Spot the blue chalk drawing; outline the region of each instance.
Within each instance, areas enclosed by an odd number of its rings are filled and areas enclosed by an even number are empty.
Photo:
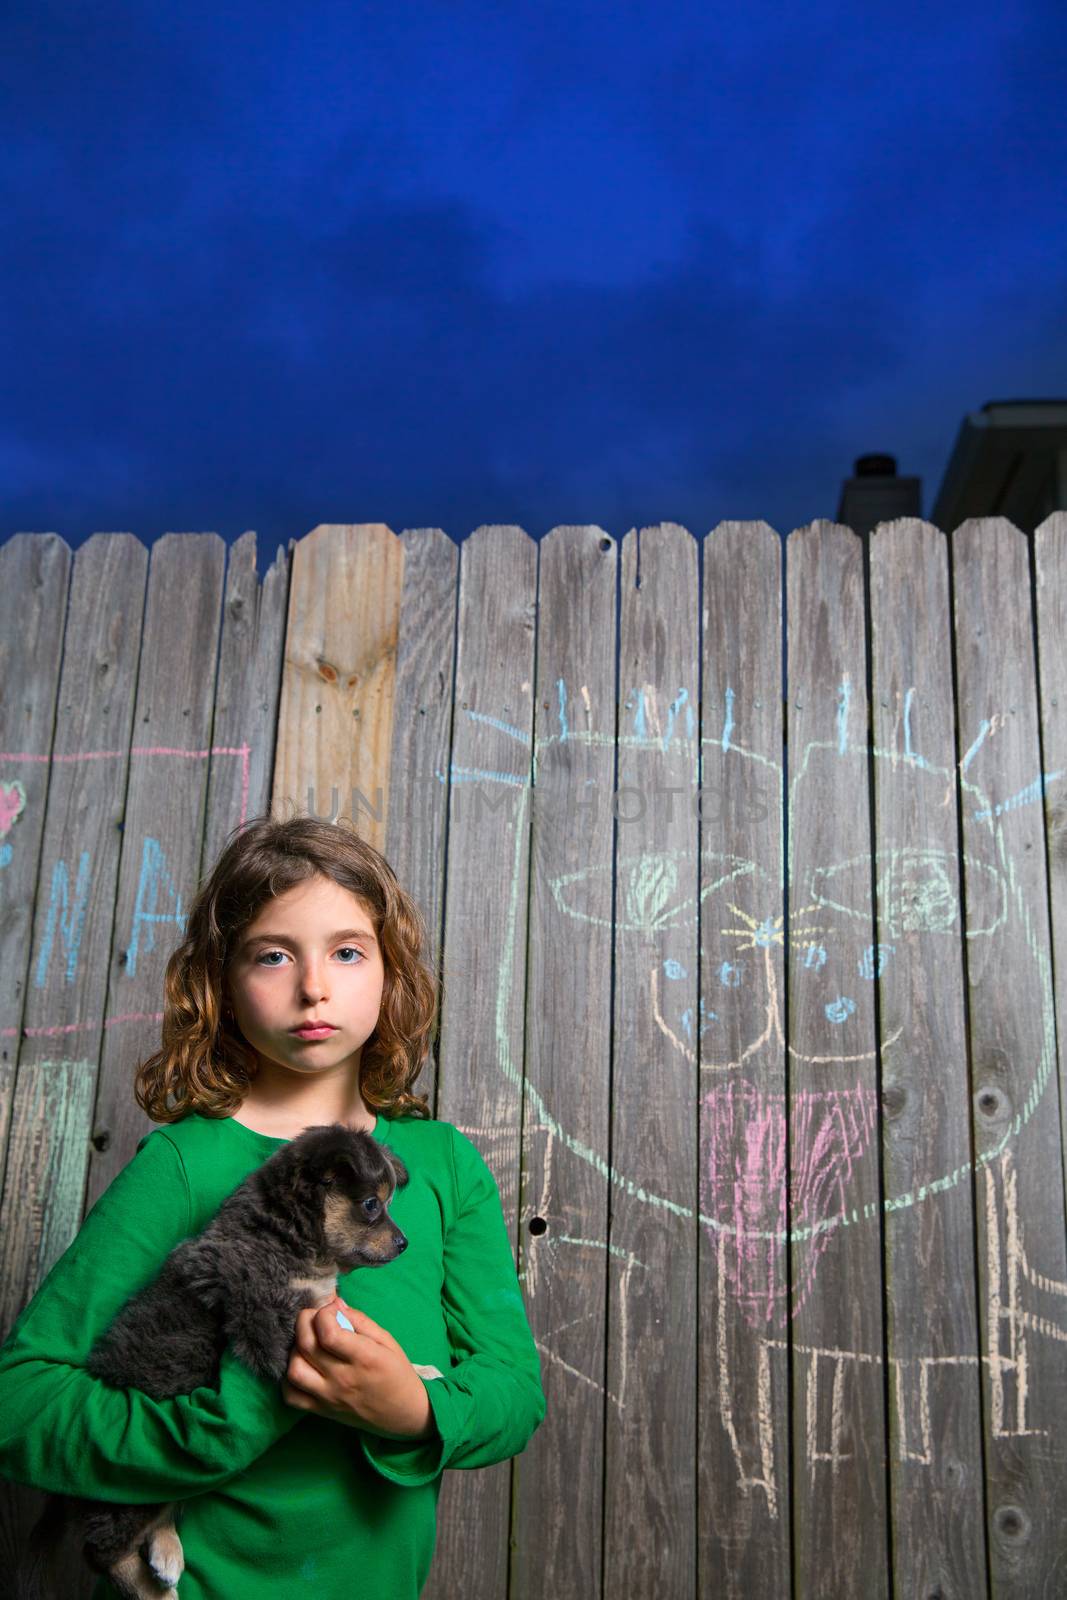
[[[725,692],[726,706],[726,717],[723,730],[722,741],[722,749],[725,754],[730,748],[730,738],[734,727],[733,710],[734,691],[728,685]]]
[[[983,719],[980,725],[979,732],[960,765],[961,777],[977,754],[980,747],[990,730],[991,724],[989,719]]]
[[[905,697],[904,716],[904,727],[905,759],[912,761],[916,765],[931,770],[929,762],[923,757],[914,752],[911,741],[911,727],[910,723],[911,705],[915,692],[914,686],[910,686]]]
[[[675,719],[682,705],[688,703],[688,690],[683,687],[669,707],[667,729],[662,741],[662,749],[667,749],[671,736]],[[688,717],[689,733],[692,734],[692,714],[690,709]]]
[[[1064,776],[1063,769],[1047,774],[1043,772],[1031,783],[1002,803],[996,803],[990,808],[975,811],[973,815],[975,820],[985,820],[1005,814],[1022,806],[1034,803],[1043,796],[1045,785]]]
[[[173,924],[184,934],[185,921],[180,894],[166,865],[166,858],[158,839],[145,835],[130,941],[127,951],[126,973],[132,978],[135,974],[140,945],[141,926],[145,924],[147,936],[145,947],[146,952],[155,949],[155,924]],[[162,893],[172,896],[174,910],[157,910]]]
[[[561,743],[568,739],[568,727],[566,715],[566,691],[564,679],[560,677],[557,682],[559,701],[559,714],[561,729]]]
[[[809,943],[805,955],[803,965],[809,969],[813,967],[817,970],[826,964],[827,954],[825,947],[821,944]]]
[[[454,785],[466,782],[477,782],[482,779],[526,788],[529,782],[528,773],[518,774],[480,769],[470,769],[451,764],[447,774],[442,773],[440,769],[435,769],[435,774],[441,783],[449,782]]]
[[[677,960],[668,958],[663,962],[663,968],[666,976],[671,979],[681,979],[687,976],[686,969]]]
[[[498,718],[482,713],[467,709],[466,714],[469,720],[482,722],[494,727],[521,742],[526,744],[530,744],[530,735],[523,730]]]
[[[634,725],[634,733],[637,738],[642,739],[646,738],[645,707],[644,694],[643,690],[631,691],[637,693],[637,704]],[[631,700],[628,696],[627,706],[628,710],[631,704]]]
[[[47,916],[34,979],[36,989],[44,988],[58,924],[66,952],[65,982],[74,982],[84,925],[90,876],[89,851],[81,851],[72,905],[69,890],[69,876],[66,860],[58,858],[53,867]]]
[[[895,946],[882,944],[867,947],[857,963],[857,969],[860,976],[866,979],[873,979],[881,975],[889,954],[893,953]]]
[[[838,996],[835,1000],[827,1004],[824,1009],[827,1019],[831,1022],[836,1024],[845,1021],[847,1017],[855,1012],[856,1008],[855,1002],[849,998]]]
[[[699,1013],[700,1019],[699,1034],[701,1039],[708,1030],[709,1020],[717,1020],[717,1014],[713,1011],[706,1008],[702,998],[699,1002]],[[692,1040],[693,1011],[691,1007],[685,1010],[681,1018],[681,1025],[690,1041]]]
[[[839,689],[837,721],[838,725],[838,749],[840,754],[845,754],[847,750],[847,728],[848,708],[851,695],[851,680],[846,676]]]
[[[744,963],[732,963],[724,960],[719,969],[719,978],[722,985],[729,988],[736,988],[740,987],[744,971]]]

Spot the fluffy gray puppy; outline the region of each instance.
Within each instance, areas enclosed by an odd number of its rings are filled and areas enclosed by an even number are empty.
[[[239,1359],[261,1377],[280,1382],[288,1367],[299,1310],[324,1305],[335,1291],[337,1274],[392,1261],[408,1244],[387,1213],[395,1189],[408,1183],[408,1172],[399,1158],[369,1135],[338,1124],[310,1127],[286,1144],[240,1184],[201,1233],[174,1247],[154,1280],[131,1298],[90,1352],[86,1369],[109,1385],[138,1388],[158,1400],[218,1382],[220,1356],[228,1341]],[[86,1562],[131,1600],[179,1600],[175,1586],[185,1566],[174,1517],[177,1504],[129,1505],[51,1494],[29,1539],[28,1560],[21,1575],[20,1600],[57,1600],[49,1559],[70,1532],[78,1534]]]

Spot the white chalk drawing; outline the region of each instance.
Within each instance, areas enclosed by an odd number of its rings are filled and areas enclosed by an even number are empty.
[[[785,948],[782,888],[754,861],[714,849],[716,831],[705,826],[700,911],[705,972],[714,975],[695,1016],[685,1002],[684,965],[662,950],[666,931],[696,927],[697,902],[679,892],[680,854],[626,854],[626,829],[618,837],[616,925],[646,935],[649,949],[647,1002],[663,1043],[663,1060],[700,1076],[705,1130],[699,1209],[639,1182],[565,1128],[513,1053],[507,1027],[516,941],[527,908],[518,899],[528,838],[529,775],[513,770],[496,774],[513,792],[511,885],[495,1000],[496,1049],[500,1071],[525,1094],[527,1136],[544,1139],[544,1194],[530,1197],[523,1217],[548,1209],[559,1152],[586,1163],[612,1186],[684,1223],[696,1218],[714,1248],[718,1407],[734,1451],[739,1487],[762,1491],[772,1518],[780,1511],[770,1399],[772,1361],[785,1359],[790,1318],[817,1288],[819,1264],[840,1229],[877,1224],[878,1215],[931,1204],[963,1182],[975,1182],[987,1208],[989,1304],[980,1309],[987,1344],[980,1353],[892,1363],[901,1459],[929,1465],[937,1446],[929,1427],[929,1390],[942,1368],[982,1362],[993,1392],[991,1427],[997,1435],[1038,1432],[1026,1356],[1032,1338],[1067,1339],[1063,1283],[1044,1274],[1024,1250],[1012,1176],[1019,1139],[1055,1080],[1055,1030],[1049,953],[1027,906],[1012,862],[1012,822],[1064,774],[1043,774],[1010,796],[991,796],[974,775],[997,720],[982,722],[954,773],[912,751],[908,690],[902,750],[875,747],[874,760],[913,775],[930,807],[954,804],[957,781],[963,805],[986,831],[988,854],[965,856],[969,927],[961,928],[956,858],[921,841],[881,841],[873,859],[881,944],[874,945],[869,859],[825,862],[794,888],[788,950],[793,1038],[786,1042],[773,950]],[[858,1204],[856,1173],[876,1160],[877,1111],[869,1036],[871,1011],[862,993],[917,939],[924,959],[936,960],[943,936],[957,949],[960,936],[1026,952],[1041,996],[1039,1052],[1025,1068],[1012,1119],[994,1146],[901,1192]],[[881,1363],[881,1351],[816,1350],[793,1342],[794,1357],[807,1362],[805,1432],[808,1470],[840,1471],[850,1371],[858,1364]],[[566,1252],[598,1250],[619,1278],[612,1304],[623,1308],[643,1264],[615,1242],[546,1236],[525,1244],[527,1290],[534,1302],[546,1274],[566,1270]],[[836,737],[798,748],[788,795],[791,876],[798,791],[827,760],[849,761],[866,792],[868,744],[848,740],[850,696],[847,683],[838,695]],[[652,685],[625,702],[635,714],[634,732],[620,727],[619,744],[655,751],[680,740],[697,745],[685,694],[665,695],[675,715],[668,719]],[[724,1319],[741,1314],[753,1329],[759,1414],[742,1443],[732,1408]],[[745,1077],[762,1052],[787,1050],[819,1086],[792,1096],[790,1227],[783,1165],[786,1107]],[[770,803],[784,792],[781,762],[738,742],[732,694],[722,737],[704,736],[702,749],[760,770]],[[549,884],[559,915],[580,923],[602,921],[589,908],[604,901],[589,880],[608,867],[570,872]],[[552,746],[568,740],[610,746],[614,737],[570,726],[562,684],[558,730],[539,733],[533,745],[533,774]],[[761,1024],[736,1052],[725,1050],[727,1009],[755,986]],[[806,984],[805,1003],[840,1034],[838,1049],[806,1050],[797,1001]],[[581,1382],[603,1388],[602,1372],[583,1371],[553,1347],[561,1326],[542,1336],[544,1354]],[[883,1066],[908,1045],[906,1022],[881,1039]],[[618,1329],[623,1358],[612,1406],[626,1406],[626,1329]],[[794,1246],[793,1300],[786,1302],[785,1252]],[[588,693],[582,685],[583,723],[591,721]],[[830,1382],[828,1408],[819,1409],[821,1386]]]

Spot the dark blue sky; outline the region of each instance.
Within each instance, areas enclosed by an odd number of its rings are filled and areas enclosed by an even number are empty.
[[[1,533],[54,529],[75,545],[95,530],[130,529],[148,544],[166,530],[260,531],[261,562],[320,521],[387,521],[394,529],[437,524],[459,540],[481,522],[518,522],[537,538],[559,522],[597,522],[617,537],[645,521],[680,520],[699,536],[723,517],[764,517],[781,531],[834,511],[857,454],[886,450],[922,482],[928,514],[963,415],[992,398],[1055,397],[1067,392],[1067,9],[1062,0],[828,3],[636,3],[304,0],[73,5],[70,0],[12,0],[0,24],[0,319],[5,380],[0,391]]]

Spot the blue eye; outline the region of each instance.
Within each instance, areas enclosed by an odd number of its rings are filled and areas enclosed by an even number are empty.
[[[277,956],[284,957],[285,952],[278,950],[267,950],[259,953],[256,958],[256,964],[261,964],[273,968],[279,964],[265,959],[270,956]],[[362,952],[355,947],[346,946],[338,948],[338,956],[346,952],[358,958],[358,961],[345,960],[340,964],[351,965],[360,964],[365,958]]]

